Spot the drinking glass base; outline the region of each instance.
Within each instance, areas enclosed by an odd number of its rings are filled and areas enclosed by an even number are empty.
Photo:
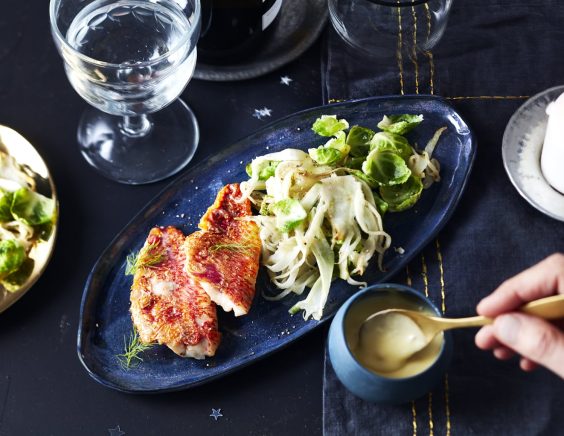
[[[92,108],[85,110],[80,121],[77,134],[81,152],[90,165],[105,177],[120,183],[136,185],[154,182],[164,179],[178,172],[190,162],[197,148],[199,140],[199,130],[197,121],[191,109],[182,100],[178,99],[167,107],[147,117],[151,125],[143,135],[128,134],[123,130],[124,119],[118,116],[110,115]]]

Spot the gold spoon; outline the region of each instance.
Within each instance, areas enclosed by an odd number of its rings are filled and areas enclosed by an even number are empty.
[[[401,316],[406,317],[413,321],[416,325],[416,330],[420,330],[422,334],[421,340],[412,342],[408,352],[411,356],[426,347],[439,332],[456,328],[477,327],[486,325],[492,323],[494,319],[482,316],[478,316],[456,319],[443,318],[428,315],[424,313],[410,310],[396,309],[389,309],[374,313],[367,318],[362,324],[359,333],[359,343],[367,344],[367,339],[374,331],[382,331],[387,325],[391,325],[390,321],[390,317],[396,317]],[[549,320],[564,318],[564,295],[556,295],[533,301],[522,306],[518,311]],[[415,330],[417,336],[420,333]],[[398,332],[398,336],[402,333]]]
[[[22,135],[10,128],[0,125],[0,152],[13,158],[24,170],[24,175],[34,187],[35,191],[55,201],[56,208],[55,213],[58,217],[58,202],[54,183],[45,162],[36,150]],[[57,221],[55,221],[51,232],[47,240],[36,243],[30,251],[29,256],[34,262],[33,269],[29,277],[16,290],[8,291],[0,284],[0,313],[12,305],[28,291],[43,273],[51,257],[54,248],[57,231]],[[1,173],[0,179],[3,179]]]

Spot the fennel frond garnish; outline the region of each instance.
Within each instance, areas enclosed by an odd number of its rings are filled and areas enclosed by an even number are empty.
[[[155,266],[163,262],[166,258],[165,250],[157,244],[155,242],[154,244],[150,244],[144,247],[137,253],[131,253],[127,256],[125,274],[128,275],[134,275],[136,271],[140,268],[150,267]]]
[[[116,356],[119,362],[123,369],[128,370],[143,361],[143,360],[140,356],[143,352],[153,347],[153,344],[149,344],[149,345],[141,343],[137,332],[134,328],[130,335],[128,340],[126,336],[124,336],[124,353],[120,354]]]
[[[251,254],[253,246],[251,239],[248,234],[244,234],[240,241],[234,240],[236,241],[219,243],[210,246],[208,250],[213,253],[219,251],[223,250],[230,251],[236,253],[247,254]]]
[[[252,247],[247,243],[242,243],[235,242],[231,243],[215,244],[208,249],[213,252],[224,250],[241,253],[247,253]]]

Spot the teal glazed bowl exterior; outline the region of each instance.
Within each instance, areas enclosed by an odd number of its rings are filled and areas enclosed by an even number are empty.
[[[385,283],[370,286],[360,291],[348,299],[337,312],[330,326],[328,337],[328,353],[333,368],[338,378],[345,387],[356,396],[370,402],[388,404],[402,404],[418,398],[431,391],[442,379],[450,363],[452,352],[452,338],[449,332],[444,332],[444,340],[436,360],[424,371],[413,376],[402,378],[390,378],[379,375],[362,366],[353,355],[346,339],[345,330],[345,321],[352,308],[369,298],[377,297],[383,291],[393,291],[404,294],[418,300],[425,306],[430,308],[437,316],[441,316],[439,309],[425,296],[412,288],[403,285],[390,283]]]

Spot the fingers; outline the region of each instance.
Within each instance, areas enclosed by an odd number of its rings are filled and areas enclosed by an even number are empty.
[[[544,366],[564,378],[564,333],[553,325],[543,320],[520,313],[513,313],[498,316],[495,320],[493,326],[493,335],[500,344],[513,350],[525,358],[521,363],[521,367],[526,370],[534,369],[533,362]],[[480,340],[486,345],[492,344],[493,340],[488,337],[490,333],[486,331]],[[478,336],[475,341],[478,343]]]
[[[526,358],[521,358],[520,361],[520,366],[522,370],[529,372],[535,370],[538,366],[536,363]]]
[[[501,360],[507,360],[515,356],[515,352],[505,347],[499,346],[501,347],[496,347],[493,351],[494,356],[498,359]]]
[[[490,317],[494,317],[502,313],[512,311],[527,302],[558,293],[564,293],[564,255],[559,253],[547,258],[539,263],[502,283],[492,294],[482,300],[477,307],[477,312],[482,315]]]
[[[475,340],[476,345],[480,348],[484,350],[491,350],[501,345],[494,335],[493,325],[486,325],[480,329],[476,335]]]
[[[477,334],[475,338],[476,345],[480,348],[484,350],[492,350],[495,357],[501,360],[505,360],[509,359],[515,355],[514,351],[502,345],[497,339],[494,334],[493,326],[489,325],[482,328]]]
[[[510,313],[525,303],[544,297],[560,293],[564,294],[564,254],[555,254],[503,283],[492,294],[481,301],[477,308],[479,314],[496,318],[493,325],[483,327],[476,336],[476,345],[481,349],[492,350],[495,357],[502,360],[509,359],[517,353],[521,355],[520,364],[521,368],[526,371],[533,371],[539,364],[546,367],[564,378],[564,332],[556,326],[540,319],[519,313]]]

